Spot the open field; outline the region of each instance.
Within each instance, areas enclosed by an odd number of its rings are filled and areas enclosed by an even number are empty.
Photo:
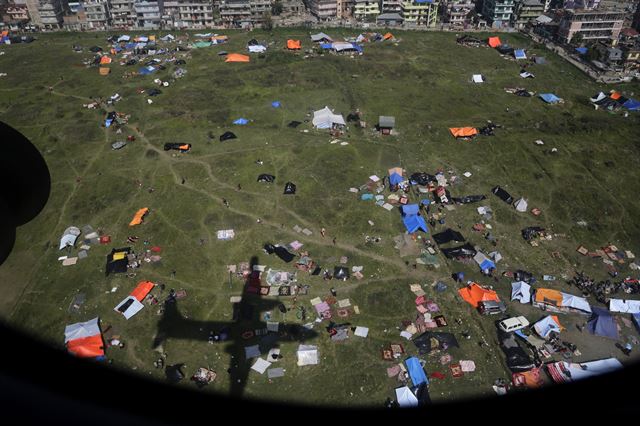
[[[328,296],[331,287],[361,310],[344,321],[370,328],[368,337],[331,342],[323,321],[314,325],[318,336],[306,343],[319,346],[320,365],[297,367],[294,341],[281,344],[285,377],[270,380],[252,370],[244,395],[281,401],[341,405],[380,405],[398,384],[385,373],[394,363],[381,359],[381,349],[390,343],[401,343],[409,355],[418,353],[412,343],[398,335],[403,320],[415,320],[415,298],[408,285],[419,282],[450,323],[437,331],[456,333],[461,347],[449,351],[455,360],[475,360],[476,371],[454,379],[436,356],[426,357],[426,372],[444,372],[446,379],[432,381],[429,391],[434,402],[493,395],[493,380],[510,376],[498,345],[492,318],[482,317],[460,298],[450,274],[463,270],[468,279],[493,286],[504,301],[510,299],[511,279],[501,277],[497,282],[482,276],[475,265],[450,261],[438,253],[441,268],[429,269],[397,254],[392,238],[405,232],[397,207],[389,212],[347,190],[363,185],[371,175],[384,176],[390,167],[401,166],[409,173],[444,171],[459,178],[449,189],[453,196],[487,194],[482,203],[457,206],[431,233],[452,227],[488,253],[494,249],[471,225],[481,220],[475,207],[488,204],[495,212],[491,224],[503,258],[497,272],[520,269],[558,277],[557,281],[538,285],[581,294],[559,279],[581,269],[598,280],[607,278],[603,261],[582,256],[574,250],[581,244],[593,250],[611,243],[640,255],[638,115],[625,116],[592,109],[588,97],[605,90],[558,57],[520,35],[500,35],[502,41],[547,58],[547,64],[530,66],[536,79],[520,79],[518,65],[488,48],[459,47],[452,33],[396,33],[399,43],[368,43],[362,56],[317,55],[309,58],[282,49],[287,38],[301,38],[305,50],[312,46],[304,29],[228,33],[229,43],[188,52],[185,77],[175,81],[149,104],[137,88],[152,89],[154,78],[169,79],[175,65],[151,75],[122,79],[123,73],[139,69],[112,63],[107,77],[81,64],[93,44],[106,48],[106,34],[49,34],[28,45],[1,46],[0,71],[9,74],[0,79],[0,119],[26,135],[42,152],[52,175],[52,191],[47,206],[37,218],[19,229],[14,253],[0,268],[0,312],[7,321],[52,344],[62,347],[64,325],[100,316],[128,345],[106,350],[115,367],[163,379],[163,372],[152,365],[159,353],[151,347],[161,317],[149,306],[128,321],[112,309],[143,279],[165,284],[168,288],[187,290],[177,309],[191,320],[231,322],[230,296],[241,295],[243,282],[234,277],[230,286],[227,265],[258,259],[259,265],[294,272],[293,266],[261,251],[266,242],[287,244],[297,239],[320,266],[333,269],[345,255],[349,266],[363,265],[364,279],[335,282],[298,272],[298,283],[310,285],[309,293],[296,301],[313,317],[312,298]],[[207,329],[186,332],[190,339],[167,339],[162,345],[168,364],[183,363],[188,377],[200,366],[210,366],[219,376],[205,391],[228,392],[230,357],[221,344],[209,345]],[[59,265],[58,239],[69,225],[101,227],[113,243],[91,247],[88,257],[69,267]],[[104,277],[105,256],[115,247],[131,246],[138,252],[145,250],[144,239],[162,248],[160,264],[145,264],[132,279],[121,274]],[[582,361],[614,356],[629,363],[611,340],[580,333],[575,326],[586,321],[580,314],[562,314],[563,338],[579,346]],[[359,108],[368,126],[364,130],[351,125],[340,145],[325,131],[311,128],[312,112],[327,105],[345,116]],[[105,111],[82,108],[95,97],[107,98],[116,92],[124,98],[113,107],[131,116],[121,135],[103,127]],[[242,52],[251,37],[269,43],[269,51],[247,63],[225,63],[218,51]],[[483,126],[488,119],[502,126],[494,135],[467,142],[452,139],[448,127]],[[543,211],[539,217],[515,211],[489,192],[497,184]],[[520,237],[521,228],[540,225],[560,235],[533,248]],[[517,86],[562,97],[566,103],[549,106],[536,97],[521,98],[502,89]],[[381,137],[372,128],[381,114],[395,116],[398,135]],[[532,323],[545,313],[530,306],[507,302],[510,313],[526,315]],[[126,225],[141,206],[152,209],[144,224],[134,229]],[[186,142],[194,145],[187,155],[161,149],[166,142]],[[68,307],[78,291],[87,295],[80,314],[69,314]],[[110,144],[133,134],[137,140],[114,152]],[[232,241],[217,241],[216,230],[235,229]],[[277,176],[274,185],[255,182],[261,172]],[[640,85],[614,87],[638,98]],[[282,193],[287,180],[298,185],[294,197]],[[447,291],[437,294],[430,285],[440,279],[448,285]],[[473,73],[483,74],[488,81],[480,86],[469,82]],[[239,138],[219,143],[218,136],[231,129]],[[358,35],[354,31],[330,31],[334,38]],[[627,264],[620,266],[620,276],[637,275]],[[231,124],[239,116],[252,120],[246,127]],[[638,336],[636,329],[622,327],[621,336]],[[296,225],[314,232],[309,237],[293,230]],[[365,243],[366,235],[381,237],[381,243]],[[285,321],[302,323],[291,309]],[[286,126],[292,119],[303,122],[297,129]],[[83,54],[72,51],[74,43],[85,47]],[[134,245],[126,242],[132,234],[141,238]],[[281,312],[273,308],[273,319],[282,320]],[[293,298],[282,296],[281,300],[289,307]],[[278,110],[270,105],[275,99],[283,105]]]

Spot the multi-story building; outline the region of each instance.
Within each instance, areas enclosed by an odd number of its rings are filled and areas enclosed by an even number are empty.
[[[67,2],[68,9],[63,18],[63,28],[68,31],[81,31],[89,29],[89,23],[82,3],[78,1],[72,2]]]
[[[161,16],[162,4],[162,0],[154,1],[156,0],[141,0],[135,2],[134,6],[137,22],[137,28],[148,29],[156,29],[160,28],[162,20]]]
[[[180,11],[180,6],[181,2],[178,0],[164,0],[163,5],[161,20],[161,24],[163,28],[181,28]]]
[[[482,14],[486,19],[489,25],[494,28],[500,28],[509,26],[514,10],[514,0],[484,0],[482,10]]]
[[[637,8],[635,13],[633,21],[632,26],[636,31],[640,32],[640,2],[638,2]]]
[[[464,26],[464,24],[468,22],[467,18],[470,12],[475,9],[475,3],[471,0],[448,0],[440,3],[442,21],[451,25],[452,26]]]
[[[6,23],[12,25],[20,26],[26,24],[30,20],[27,6],[25,0],[13,0],[6,3],[2,16],[2,20]]]
[[[211,0],[178,0],[178,10],[177,21],[175,18],[175,14],[173,12],[174,20],[174,26],[178,28],[186,27],[198,29],[205,28],[212,28],[214,23],[213,16],[213,6]],[[167,12],[167,2],[165,2],[163,16],[166,16]],[[174,0],[171,4],[176,3]]]
[[[581,9],[597,9],[600,3],[600,0],[564,0],[562,8],[565,9],[574,9],[572,10]]]
[[[308,4],[308,8],[311,14],[321,21],[327,21],[333,19],[337,17],[338,5],[336,0],[309,0]]]
[[[404,19],[405,25],[414,26],[434,27],[437,22],[438,2],[433,0],[403,0],[402,5],[401,14]]]
[[[521,0],[516,3],[516,6],[511,19],[511,23],[514,28],[521,29],[525,27],[528,24],[532,22],[544,12],[544,4],[537,0]]]
[[[89,28],[94,29],[104,30],[110,27],[111,23],[110,12],[109,14],[110,5],[108,0],[83,0],[82,5],[86,15],[86,18],[89,24]]]
[[[271,14],[271,0],[250,0],[251,20],[251,26],[261,26],[264,22],[265,18],[265,14]]]
[[[584,40],[617,40],[622,29],[625,15],[624,12],[601,10],[566,10],[559,24],[558,37],[562,42],[569,43],[576,34],[580,34]]]
[[[111,15],[112,25],[115,28],[128,29],[137,27],[137,17],[134,5],[134,0],[111,0],[111,7],[110,11]]]
[[[382,4],[381,9],[382,9],[382,13],[394,13],[401,14],[402,12],[402,6],[403,0],[382,0]]]
[[[302,0],[284,0],[280,2],[283,8],[283,14],[296,15],[301,14],[305,12],[305,8],[304,4]]]
[[[252,20],[250,0],[222,0],[219,5],[219,12],[222,23],[228,28],[243,27],[251,26]]]
[[[355,6],[353,10],[353,15],[356,19],[366,21],[375,21],[376,17],[380,14],[380,8],[378,0],[355,0]]]

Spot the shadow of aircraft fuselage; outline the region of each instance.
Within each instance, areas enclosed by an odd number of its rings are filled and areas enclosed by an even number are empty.
[[[167,300],[164,305],[164,311],[157,325],[157,332],[153,344],[154,350],[167,340],[181,340],[210,341],[210,332],[219,333],[224,330],[227,338],[213,343],[225,346],[225,352],[231,356],[231,364],[228,371],[230,375],[230,396],[241,397],[246,385],[252,362],[245,357],[245,347],[259,344],[261,354],[266,354],[270,349],[278,347],[281,342],[305,342],[315,337],[319,334],[298,324],[280,323],[278,332],[267,332],[267,323],[262,319],[263,313],[283,307],[280,301],[272,299],[266,299],[250,290],[259,288],[259,273],[253,271],[253,266],[258,264],[256,256],[251,261],[250,274],[245,282],[241,301],[234,305],[234,321],[204,321],[186,318],[181,314],[178,308],[178,302],[174,300]],[[253,336],[248,336],[249,332],[253,332]],[[263,332],[256,334],[258,330]]]

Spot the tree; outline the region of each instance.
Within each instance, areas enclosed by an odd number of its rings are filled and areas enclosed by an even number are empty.
[[[583,35],[580,33],[575,33],[571,39],[571,43],[577,46],[580,46],[584,39]]]
[[[273,28],[272,16],[270,12],[265,12],[263,15],[263,22],[262,26],[264,30],[269,31],[271,31]]]
[[[284,8],[282,3],[278,0],[276,0],[272,8],[272,15],[277,16],[278,16],[282,13]]]

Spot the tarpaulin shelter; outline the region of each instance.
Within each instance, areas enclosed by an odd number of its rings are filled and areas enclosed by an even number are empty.
[[[638,331],[640,331],[640,313],[633,313],[632,316],[633,320]]]
[[[165,151],[174,150],[178,150],[182,152],[188,152],[191,148],[191,144],[187,143],[165,143],[163,147]]]
[[[458,292],[463,299],[474,307],[478,307],[478,304],[483,301],[494,301],[499,302],[500,300],[496,292],[482,287],[474,282],[467,286],[458,290]]]
[[[540,387],[544,385],[544,381],[540,374],[542,368],[535,368],[528,371],[521,372],[517,372],[512,374],[512,380],[515,386],[524,386],[528,388],[536,388]]]
[[[100,58],[100,64],[110,64],[112,61],[112,59],[108,56],[105,55]]]
[[[493,37],[489,37],[488,42],[489,46],[493,48],[495,48],[501,45],[502,44],[499,37],[495,36]]]
[[[148,213],[149,209],[145,207],[138,210],[129,224],[129,226],[135,226],[140,224],[143,222],[144,218]]]
[[[227,131],[221,135],[219,139],[221,142],[224,141],[234,139],[238,138],[237,137],[235,134],[229,131]]]
[[[453,347],[459,347],[459,344],[454,334],[443,332],[434,332],[428,331],[413,339],[413,342],[420,354],[424,355],[437,350],[447,350]]]
[[[536,56],[534,58],[534,62],[537,64],[543,65],[541,64],[546,64],[546,60],[545,57]]]
[[[322,33],[315,34],[310,36],[313,42],[333,42],[333,39],[329,36],[326,34],[321,32]]]
[[[563,383],[590,378],[596,376],[612,372],[623,368],[622,363],[614,357],[605,359],[580,363],[571,363],[562,361],[546,364],[547,370],[555,383]]]
[[[508,204],[512,204],[513,202],[513,197],[505,190],[499,186],[495,186],[491,191],[493,193],[501,199]]]
[[[511,300],[517,300],[521,303],[525,304],[530,303],[531,299],[531,286],[522,280],[517,282],[513,282],[512,285]]]
[[[304,345],[300,344],[298,348],[297,353],[297,365],[300,366],[311,365],[315,365],[319,363],[318,351],[317,346],[311,345]]]
[[[258,176],[257,181],[258,182],[274,183],[276,177],[272,175],[266,174],[262,174]]]
[[[640,313],[640,300],[631,300],[613,299],[609,299],[609,311],[614,312],[636,314]]]
[[[279,108],[281,105],[282,104],[278,101],[273,101],[271,104],[271,106],[275,108]]]
[[[149,281],[144,281],[139,283],[131,293],[114,308],[115,311],[122,313],[127,320],[140,311],[145,306],[141,303],[155,285],[155,284]]]
[[[339,266],[335,266],[334,269],[333,277],[336,279],[341,280],[345,280],[349,279],[350,276],[349,269],[345,267]]]
[[[104,356],[104,345],[99,325],[99,319],[97,317],[89,321],[72,324],[65,327],[65,345],[70,353],[78,357],[85,358],[95,358]]]
[[[640,101],[633,99],[627,99],[623,104],[622,106],[630,111],[640,111]]]
[[[428,232],[427,224],[422,216],[418,215],[411,215],[403,217],[403,223],[408,233],[412,234],[420,230],[424,232]]]
[[[458,258],[469,258],[474,256],[477,252],[471,244],[467,243],[463,245],[451,248],[447,248],[441,249],[442,254],[446,257],[451,259]]]
[[[586,47],[577,47],[579,48],[575,48],[576,52],[577,52],[581,55],[586,55],[588,51],[588,48]]]
[[[147,75],[157,71],[157,68],[156,68],[152,66],[145,66],[147,67],[143,67],[138,70],[138,74],[143,75]]]
[[[395,389],[396,400],[399,407],[416,407],[420,404],[417,398],[410,389],[408,386],[404,386]]]
[[[358,50],[356,45],[354,43],[346,42],[335,42],[333,43],[332,44],[332,49],[338,52],[354,50]]]
[[[514,55],[515,59],[527,59],[527,57],[525,51],[521,49],[516,49],[518,50],[514,50]]]
[[[299,40],[288,39],[287,42],[287,49],[292,50],[300,50],[301,48],[301,41]]]
[[[251,45],[247,47],[247,48],[250,53],[263,53],[267,50],[266,46],[260,45]]]
[[[459,242],[465,242],[466,240],[462,234],[449,228],[446,229],[446,230],[439,233],[433,235],[433,238],[438,245],[446,244],[452,241]]]
[[[198,41],[193,44],[193,46],[196,48],[202,48],[209,47],[213,44],[209,41]]]
[[[228,36],[224,35],[218,35],[216,36],[212,36],[211,38],[212,44],[220,44],[224,43],[228,41]]]
[[[535,292],[533,303],[539,305],[545,305],[558,308],[571,309],[581,311],[588,313],[592,312],[591,308],[587,300],[581,297],[565,293],[555,290],[543,288],[539,288]]]
[[[515,209],[520,212],[526,212],[528,208],[528,206],[527,201],[523,198],[519,198],[514,204]]]
[[[562,306],[564,307],[582,311],[584,312],[591,313],[592,310],[588,302],[585,298],[565,293],[562,293],[563,298],[562,302]]]
[[[414,173],[410,176],[410,180],[412,184],[427,185],[431,182],[437,182],[437,180],[435,176],[424,172],[416,172],[418,173]]]
[[[565,329],[560,323],[558,317],[554,315],[548,315],[534,324],[533,327],[537,334],[545,339],[549,337],[550,333],[555,332],[560,334],[560,331]]]
[[[429,383],[428,379],[423,367],[420,363],[420,360],[416,357],[410,357],[405,360],[406,366],[410,377],[414,386],[418,386],[423,383]]]
[[[60,241],[59,250],[61,250],[68,246],[74,246],[77,238],[81,233],[80,229],[74,226],[69,226],[64,232],[62,237]]]
[[[401,183],[404,180],[402,175],[395,172],[389,175],[389,183],[392,185],[397,185]]]
[[[393,38],[395,38],[393,34],[389,32],[388,31],[385,35],[384,33],[383,40],[395,39]]]
[[[128,255],[131,251],[131,247],[125,247],[127,248],[112,249],[111,253],[107,255],[107,259],[105,271],[105,275],[109,275],[111,273],[123,273],[127,272],[128,262]]]
[[[491,269],[495,269],[496,267],[494,262],[482,252],[478,252],[474,255],[473,259],[478,265],[482,271],[488,271]]]
[[[291,182],[287,182],[285,185],[284,192],[285,195],[292,195],[296,193],[296,186],[295,184]]]
[[[459,197],[451,197],[452,201],[458,204],[467,204],[481,201],[482,200],[486,199],[486,195],[467,195],[469,196]]]
[[[250,58],[249,56],[235,53],[231,53],[227,55],[225,62],[250,62]]]
[[[249,121],[248,119],[244,118],[240,118],[234,121],[233,120],[233,124],[238,125],[246,125]]]
[[[480,74],[473,74],[472,77],[472,81],[475,83],[482,83],[485,81],[484,77]]]
[[[419,214],[419,208],[418,204],[406,204],[408,205],[404,205],[400,208],[403,216],[408,216],[415,215]]]
[[[597,307],[592,307],[592,316],[587,324],[587,330],[592,334],[617,340],[619,339],[617,327],[613,317],[609,311],[605,309]]]
[[[471,127],[463,127],[461,128],[449,128],[450,132],[453,136],[457,138],[466,137],[472,137],[477,135],[479,131],[475,128]]]
[[[521,71],[519,75],[523,78],[535,78],[535,75],[527,71]]]
[[[543,94],[540,94],[539,97],[544,101],[547,103],[554,104],[558,103],[562,101],[562,99],[551,93],[547,93]]]
[[[334,114],[326,105],[325,108],[314,112],[314,116],[312,120],[312,124],[319,129],[328,129],[333,127],[333,125],[346,125],[345,121],[342,115],[338,114]]]

